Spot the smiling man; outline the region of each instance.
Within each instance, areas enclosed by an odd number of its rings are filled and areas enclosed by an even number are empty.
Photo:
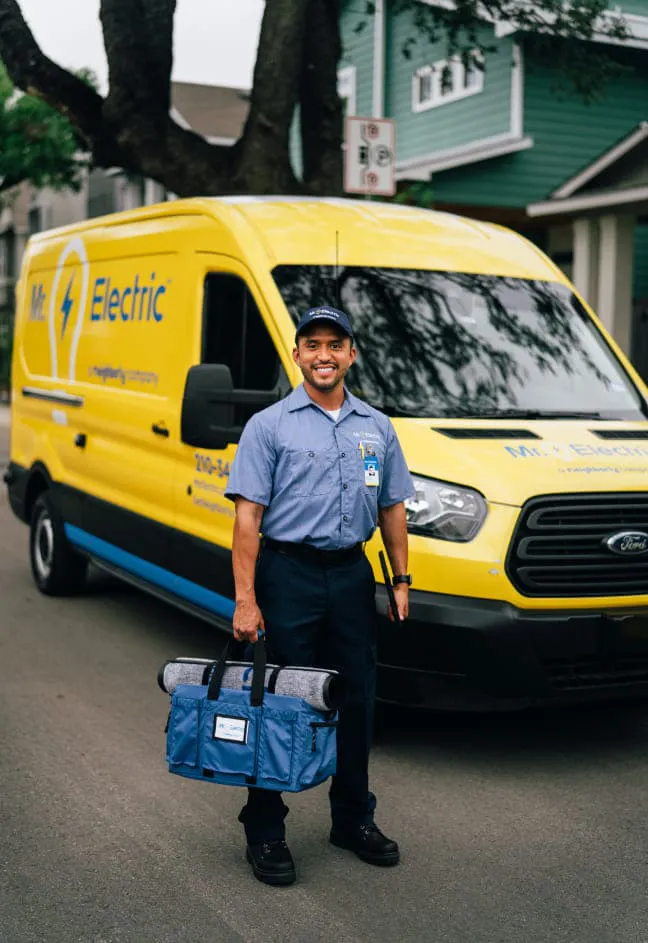
[[[415,493],[391,420],[346,391],[343,380],[357,356],[351,325],[344,312],[325,306],[309,310],[298,324],[293,355],[305,381],[284,400],[253,416],[245,427],[225,493],[237,504],[232,555],[237,600],[233,621],[235,639],[254,643],[260,628],[265,630],[271,658],[278,663],[336,668],[345,678],[346,695],[338,728],[338,761],[330,792],[332,827],[329,841],[376,865],[398,864],[399,845],[384,836],[374,823],[375,797],[368,789],[368,762],[372,732],[375,689],[376,635],[375,581],[363,547],[379,524],[394,573],[396,602],[402,619],[407,618],[409,583],[405,500]],[[279,793],[252,788],[239,818],[245,827],[248,859],[258,879],[270,884],[291,884],[295,879],[295,867],[285,840],[286,807]]]

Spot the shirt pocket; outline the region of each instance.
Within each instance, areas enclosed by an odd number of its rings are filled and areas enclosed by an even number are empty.
[[[300,497],[322,496],[327,495],[334,489],[336,482],[335,454],[328,450],[304,449],[290,452],[290,489],[295,496]]]

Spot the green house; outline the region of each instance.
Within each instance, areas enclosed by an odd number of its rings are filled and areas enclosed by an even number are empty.
[[[644,146],[648,116],[648,0],[621,0],[620,5],[632,37],[614,45],[599,34],[595,38],[621,66],[591,105],[567,90],[549,56],[507,23],[483,23],[483,39],[494,49],[484,57],[484,72],[448,59],[445,40],[434,45],[420,38],[410,49],[410,58],[402,54],[405,42],[416,33],[411,13],[394,14],[391,0],[377,2],[375,15],[367,17],[364,3],[346,1],[342,11],[343,59],[339,73],[339,90],[349,114],[394,119],[396,136],[396,178],[400,187],[428,206],[508,225],[535,241],[568,274],[648,379],[648,323],[648,185],[648,148]]]

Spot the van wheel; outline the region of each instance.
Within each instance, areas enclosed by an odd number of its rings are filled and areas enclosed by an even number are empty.
[[[60,596],[75,594],[84,587],[88,561],[73,550],[65,536],[63,524],[50,493],[46,492],[39,496],[34,505],[31,518],[30,539],[30,560],[34,580],[38,589],[45,595]]]

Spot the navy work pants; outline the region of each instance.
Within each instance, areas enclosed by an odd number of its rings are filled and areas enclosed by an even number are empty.
[[[376,629],[375,584],[372,569],[364,554],[340,564],[306,561],[263,547],[257,566],[256,581],[257,601],[264,616],[269,660],[280,664],[337,669],[345,681],[345,696],[337,732],[337,769],[329,794],[333,824],[337,829],[350,830],[373,821],[375,798],[368,788],[368,761],[373,727],[376,663]],[[284,820],[288,811],[279,792],[250,788],[247,803],[239,815],[249,844],[285,838]]]

